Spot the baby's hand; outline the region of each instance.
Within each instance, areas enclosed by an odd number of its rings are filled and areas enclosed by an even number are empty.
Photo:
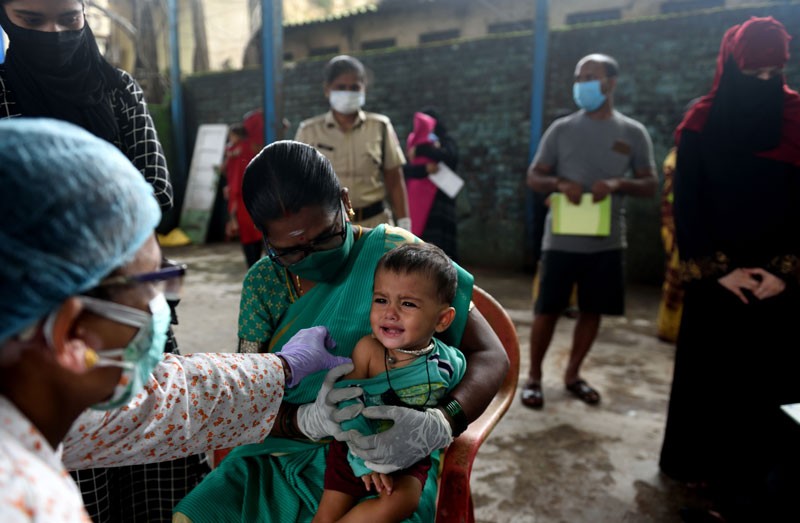
[[[393,490],[393,480],[390,475],[374,472],[361,476],[361,478],[367,491],[372,490],[372,485],[374,485],[376,493],[386,492],[386,495],[391,495]]]

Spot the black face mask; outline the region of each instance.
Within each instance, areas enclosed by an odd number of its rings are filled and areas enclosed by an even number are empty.
[[[70,66],[77,54],[84,45],[86,34],[86,26],[79,30],[56,32],[45,32],[13,26],[9,35],[13,43],[14,51],[19,59],[25,61],[34,69],[52,73],[57,73]]]
[[[718,147],[743,151],[757,152],[770,150],[778,146],[781,138],[784,100],[783,91],[783,78],[779,75],[766,80],[743,74],[731,58],[726,65],[703,132],[707,139]]]
[[[118,72],[101,55],[90,27],[86,24],[79,30],[56,32],[47,32],[28,29],[13,24],[7,15],[4,7],[0,4],[0,25],[9,36],[9,45],[5,63],[5,82],[16,108],[23,117],[49,117],[73,123],[112,143],[116,140],[119,134],[119,128],[114,113],[110,94],[113,87],[132,105],[138,103],[126,89]]]

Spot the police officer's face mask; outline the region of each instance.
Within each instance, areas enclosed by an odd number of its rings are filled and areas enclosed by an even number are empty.
[[[329,102],[332,109],[339,113],[348,115],[357,112],[365,103],[365,91],[331,91],[329,97]]]

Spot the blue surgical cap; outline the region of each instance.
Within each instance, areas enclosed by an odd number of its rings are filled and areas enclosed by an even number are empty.
[[[0,121],[0,343],[28,327],[57,307],[67,298],[93,288],[104,277],[130,260],[153,232],[160,219],[160,210],[151,188],[140,173],[116,147],[71,124],[54,120],[17,118]]]

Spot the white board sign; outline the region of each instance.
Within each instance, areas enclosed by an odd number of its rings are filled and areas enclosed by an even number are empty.
[[[204,243],[206,236],[218,186],[219,180],[215,167],[221,165],[227,140],[228,126],[224,124],[204,124],[199,127],[190,167],[180,222],[180,227],[194,243]]]

